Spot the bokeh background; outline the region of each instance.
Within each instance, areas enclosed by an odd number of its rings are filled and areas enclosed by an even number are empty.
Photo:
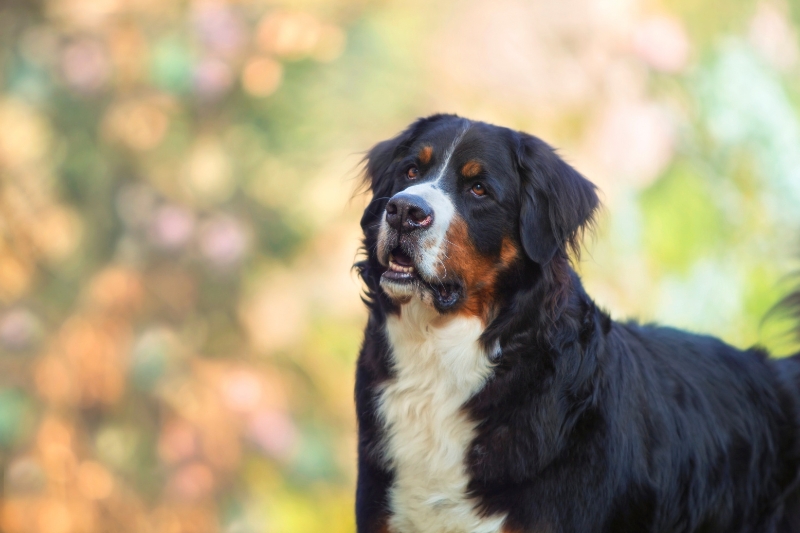
[[[351,532],[355,457],[352,376],[365,313],[359,298],[360,283],[350,269],[357,252],[363,196],[356,195],[360,157],[373,143],[393,135],[416,117],[443,110],[526,130],[547,140],[602,189],[605,210],[579,265],[591,293],[618,318],[636,316],[722,336],[739,347],[761,342],[781,355],[793,350],[784,319],[763,317],[789,288],[800,240],[800,2],[733,0],[479,0],[456,1],[385,0],[2,0],[0,6],[0,530],[7,533],[258,533]]]

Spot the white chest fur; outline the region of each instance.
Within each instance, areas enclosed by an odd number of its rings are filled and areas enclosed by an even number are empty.
[[[460,317],[442,321],[431,308],[415,298],[403,307],[401,317],[390,317],[387,321],[386,331],[393,353],[393,360],[396,377],[385,385],[381,392],[379,409],[387,428],[386,454],[395,472],[395,481],[389,496],[393,515],[389,522],[392,533],[491,533],[500,531],[505,516],[482,517],[474,509],[474,502],[466,497],[467,477],[465,466],[466,449],[474,437],[475,425],[461,409],[465,402],[481,389],[492,370],[488,357],[478,342],[483,326],[478,318]]]

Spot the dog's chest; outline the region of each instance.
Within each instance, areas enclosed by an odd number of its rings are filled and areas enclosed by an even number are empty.
[[[403,307],[401,316],[388,318],[386,331],[391,348],[396,376],[383,387],[380,395],[379,410],[386,428],[385,456],[395,472],[395,480],[390,492],[390,530],[394,533],[473,533],[499,532],[505,517],[500,516],[482,517],[474,509],[475,502],[466,497],[468,479],[465,463],[466,451],[475,434],[475,424],[462,409],[465,402],[480,390],[492,371],[488,358],[478,342],[483,327],[477,318],[456,318],[434,326],[435,315],[423,305],[412,302]]]

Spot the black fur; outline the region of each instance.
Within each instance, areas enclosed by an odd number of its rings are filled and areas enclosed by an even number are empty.
[[[589,224],[599,203],[593,186],[536,137],[481,123],[471,123],[470,136],[465,137],[465,158],[480,152],[488,167],[483,179],[493,190],[493,201],[476,206],[457,204],[478,249],[491,253],[502,235],[511,235],[525,253],[498,279],[497,310],[482,337],[487,347],[498,341],[502,349],[493,377],[463,408],[480,425],[465,460],[470,479],[469,491],[481,513],[507,513],[507,531],[563,533],[611,532],[800,533],[798,474],[800,466],[800,356],[775,361],[759,350],[740,351],[714,338],[662,327],[614,322],[589,298],[568,261],[568,249],[576,247],[581,230]],[[356,389],[359,466],[356,512],[359,533],[382,531],[390,511],[387,497],[394,475],[382,456],[382,427],[376,413],[377,386],[391,378],[390,351],[384,332],[386,316],[399,308],[381,290],[379,280],[384,269],[375,256],[377,227],[388,199],[407,186],[395,176],[421,136],[450,138],[466,121],[446,114],[417,121],[398,137],[378,144],[367,156],[367,180],[374,197],[362,217],[366,258],[356,265],[367,287],[365,300],[371,312],[357,366]],[[786,301],[800,308],[800,291]]]

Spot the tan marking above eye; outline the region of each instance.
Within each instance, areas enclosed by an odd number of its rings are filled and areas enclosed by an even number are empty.
[[[420,151],[418,155],[418,159],[422,164],[426,165],[430,162],[432,155],[433,150],[432,146],[424,146]]]
[[[482,170],[482,166],[479,162],[474,160],[471,160],[464,164],[461,170],[462,175],[469,178],[477,176]]]

